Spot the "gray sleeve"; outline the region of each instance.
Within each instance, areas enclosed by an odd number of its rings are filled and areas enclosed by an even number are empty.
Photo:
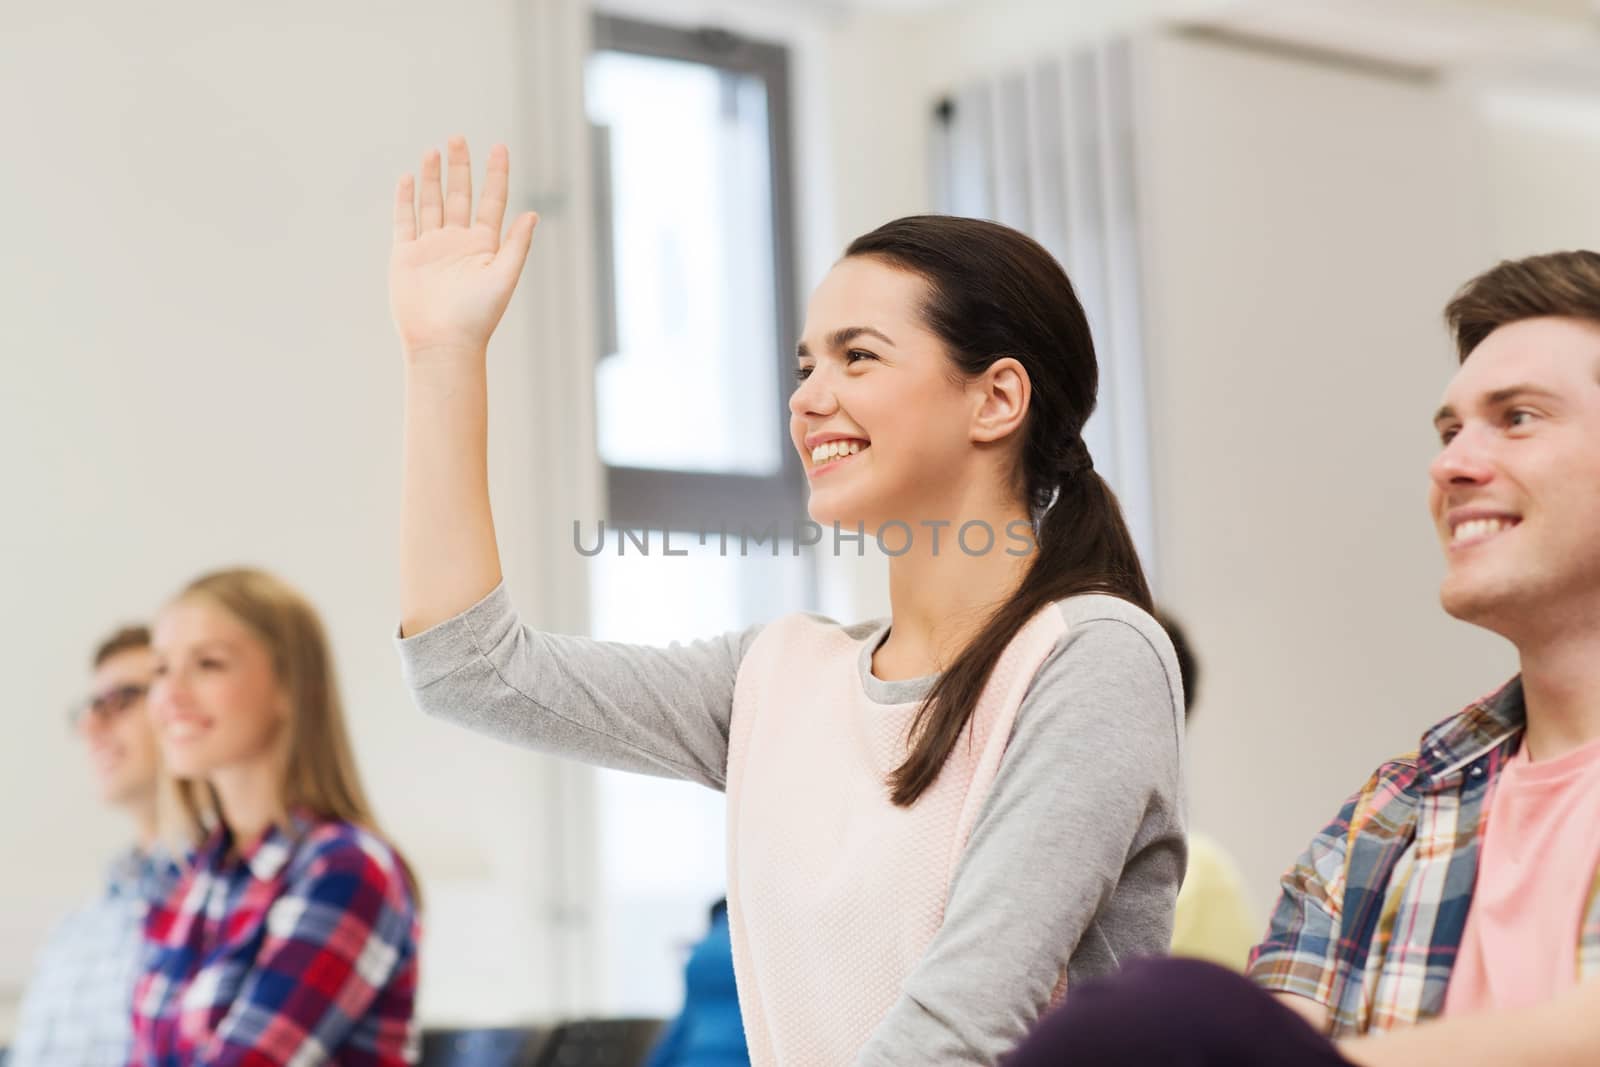
[[[994,785],[954,876],[943,924],[894,1005],[857,1058],[858,1067],[922,1064],[994,1064],[1020,1041],[1045,1009],[1063,973],[1079,982],[1085,955],[1102,961],[1089,972],[1114,967],[1118,957],[1166,952],[1183,861],[1180,682],[1153,641],[1166,642],[1158,629],[1149,635],[1122,619],[1093,619],[1076,624],[1042,666],[1021,706]]]
[[[610,642],[534,631],[522,624],[503,584],[460,615],[410,637],[395,637],[404,679],[421,710],[500,740],[600,766],[694,781],[720,790],[725,788],[729,725],[738,666],[760,627],[664,648]]]

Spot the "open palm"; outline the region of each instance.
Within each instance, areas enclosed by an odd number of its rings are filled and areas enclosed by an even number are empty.
[[[501,228],[507,203],[509,166],[507,148],[497,144],[491,151],[476,217],[472,215],[471,163],[465,139],[456,136],[448,144],[448,197],[441,185],[441,157],[435,149],[423,158],[419,196],[409,173],[401,179],[396,191],[390,279],[391,310],[407,356],[482,350],[505,311],[525,261],[537,217],[530,213],[517,217],[502,241]]]

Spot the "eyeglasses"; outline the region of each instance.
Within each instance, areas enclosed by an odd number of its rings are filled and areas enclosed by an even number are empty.
[[[93,695],[68,710],[68,723],[74,730],[81,726],[86,715],[92,715],[100,725],[106,725],[119,720],[145,697],[148,691],[148,685],[127,684]]]

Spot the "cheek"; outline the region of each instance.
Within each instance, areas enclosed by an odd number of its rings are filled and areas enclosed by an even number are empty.
[[[269,739],[276,728],[277,717],[269,702],[259,698],[259,694],[239,694],[245,698],[233,702],[222,722],[228,735],[243,743],[254,745]]]
[[[276,695],[271,686],[258,678],[237,672],[211,678],[207,687],[197,687],[197,703],[214,718],[219,732],[238,744],[253,745],[270,737],[277,724]]]
[[[116,740],[123,745],[137,745],[143,743],[152,736],[150,712],[148,706],[129,710],[117,724],[114,734]]]

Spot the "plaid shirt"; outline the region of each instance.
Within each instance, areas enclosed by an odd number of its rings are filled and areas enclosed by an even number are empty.
[[[1283,891],[1265,941],[1255,951],[1247,974],[1269,990],[1304,995],[1329,1007],[1334,1038],[1403,1027],[1441,1014],[1472,899],[1492,783],[1521,743],[1526,717],[1520,678],[1424,734],[1419,752],[1384,764],[1315,839],[1282,880]],[[1580,926],[1574,933],[1574,966],[1580,980],[1600,975],[1600,874],[1596,872]]]
[[[275,826],[235,857],[229,832],[220,828],[197,850],[185,879],[165,905],[152,908],[144,930],[151,951],[134,996],[134,1065],[311,1065],[331,1062],[359,1067],[412,1063],[418,1044],[412,1018],[417,972],[418,923],[405,877],[394,853],[376,837],[347,823],[315,820],[304,815],[294,818],[291,834]]]
[[[143,946],[142,927],[148,906],[165,898],[179,878],[178,868],[166,855],[129,849],[111,865],[105,894],[61,921],[40,953],[23,1000],[8,1067],[120,1067],[127,1062],[131,1038],[129,1017],[132,992],[139,974]]]

